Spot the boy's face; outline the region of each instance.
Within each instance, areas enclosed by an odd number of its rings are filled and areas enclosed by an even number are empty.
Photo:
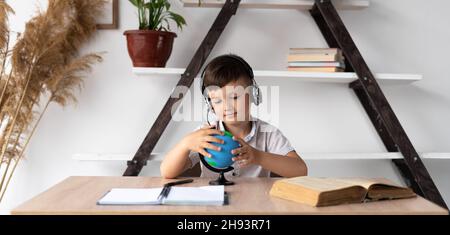
[[[221,88],[217,87],[212,89],[208,91],[208,95],[210,99],[211,104],[216,115],[219,120],[230,123],[235,122],[249,121],[250,119],[249,112],[250,114],[250,97],[249,92],[251,92],[251,86],[249,86],[247,79],[243,78],[234,81],[227,84]]]

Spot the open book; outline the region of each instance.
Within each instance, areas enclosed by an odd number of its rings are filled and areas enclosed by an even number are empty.
[[[274,183],[270,191],[270,195],[281,198],[297,202],[308,204],[312,206],[327,206],[348,203],[360,203],[370,201],[406,198],[417,196],[411,189],[395,185],[384,179],[376,180],[372,179],[354,178],[318,178],[305,176],[279,180]]]
[[[97,202],[98,205],[158,205],[162,204],[171,205],[223,205],[225,202],[225,197],[224,186],[205,186],[201,187],[172,187],[169,195],[161,200],[157,199],[163,188],[116,188],[112,189]]]

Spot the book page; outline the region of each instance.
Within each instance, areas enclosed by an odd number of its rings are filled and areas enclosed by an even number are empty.
[[[359,186],[345,181],[333,179],[334,178],[321,178],[311,177],[305,176],[307,177],[297,177],[284,180],[287,182],[300,185],[304,187],[320,193],[323,192],[332,191],[346,188]]]
[[[402,188],[402,186],[396,185],[388,180],[386,179],[378,179],[358,178],[337,178],[334,180],[351,184],[361,186],[367,189],[376,184],[381,185],[387,186],[391,187]]]

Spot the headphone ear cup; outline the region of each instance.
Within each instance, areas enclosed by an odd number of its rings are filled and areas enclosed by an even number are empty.
[[[262,96],[260,90],[258,86],[253,86],[252,98],[252,102],[256,105],[258,106],[262,101]]]

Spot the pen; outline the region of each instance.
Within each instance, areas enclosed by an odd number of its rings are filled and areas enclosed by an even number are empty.
[[[168,183],[164,185],[165,187],[168,186],[168,187],[177,185],[189,183],[193,182],[193,179],[187,179],[185,180],[177,181]]]
[[[164,187],[158,197],[158,200],[162,200],[163,198],[168,196],[170,192],[172,186],[188,183],[194,182],[193,181],[193,179],[188,179],[184,180],[178,181],[167,183],[164,186]]]

